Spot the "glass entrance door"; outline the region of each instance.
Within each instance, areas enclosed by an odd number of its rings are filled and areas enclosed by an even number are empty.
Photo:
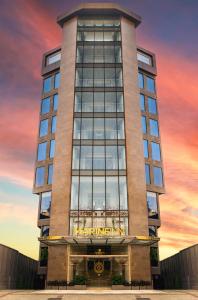
[[[93,258],[89,258],[91,259],[87,260],[87,273],[88,277],[87,280],[88,286],[103,287],[112,285],[111,284],[111,260],[106,258],[105,259],[99,258],[101,259]]]

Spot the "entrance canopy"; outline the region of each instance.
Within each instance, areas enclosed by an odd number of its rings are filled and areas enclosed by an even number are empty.
[[[149,246],[161,240],[157,237],[145,236],[124,236],[114,237],[116,236],[110,237],[112,236],[104,237],[100,237],[88,236],[84,237],[64,236],[47,236],[45,237],[41,237],[37,239],[48,246],[49,246],[73,244],[81,245],[85,244],[96,245],[102,245],[129,244],[136,245]]]

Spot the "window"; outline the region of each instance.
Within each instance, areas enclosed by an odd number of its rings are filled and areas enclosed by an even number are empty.
[[[155,82],[153,78],[146,76],[147,88],[148,91],[152,93],[155,93]]]
[[[140,94],[140,105],[141,111],[145,111],[145,96],[142,94]]]
[[[81,146],[81,154],[80,165],[80,169],[92,169],[92,146]]]
[[[55,133],[56,129],[56,116],[53,116],[52,118],[51,131],[53,133]]]
[[[43,192],[42,194],[41,192],[41,197],[40,214],[40,219],[45,219],[50,217],[51,201],[51,192]]]
[[[146,117],[144,116],[141,117],[142,126],[142,130],[143,134],[146,134],[147,132],[147,130]]]
[[[49,236],[49,226],[42,226],[41,229],[41,237],[44,237]]]
[[[60,84],[60,72],[59,72],[55,74],[54,87],[55,89],[59,88]]]
[[[144,87],[144,78],[142,73],[138,73],[138,74],[139,88],[143,89]]]
[[[150,184],[150,166],[147,164],[145,164],[145,171],[146,183],[147,185]]]
[[[45,79],[44,78],[43,85],[43,92],[46,93],[50,92],[50,91],[52,87],[52,77],[51,76],[49,77]]]
[[[49,65],[57,62],[61,60],[61,52],[56,52],[52,54],[47,56],[47,59],[46,64]]]
[[[55,94],[53,97],[53,110],[56,111],[57,111],[58,105],[58,94]]]
[[[40,123],[40,125],[39,136],[42,137],[48,134],[48,119],[44,119],[46,120],[42,120]]]
[[[120,170],[124,170],[126,169],[126,165],[125,150],[125,146],[118,146],[118,152],[119,164],[119,168]]]
[[[43,142],[45,143],[41,143],[38,145],[37,160],[40,161],[45,160],[46,158],[47,143],[48,142]]]
[[[116,119],[114,118],[105,118],[105,135],[106,139],[117,139],[117,128]]]
[[[92,177],[88,177],[82,176],[80,178],[80,185],[79,202],[79,209],[82,210],[92,210]]]
[[[126,210],[128,209],[127,194],[127,188],[126,177],[124,176],[120,176],[119,178],[119,182],[120,198],[120,210]]]
[[[157,198],[157,194],[152,192],[147,192],[147,201],[148,213],[148,217],[152,219],[158,219],[158,213]]]
[[[93,177],[93,210],[104,210],[105,208],[105,177],[95,177],[97,176]]]
[[[154,267],[158,266],[158,260],[159,262],[158,255],[158,248],[156,247],[150,247],[150,256],[151,266]]]
[[[51,140],[50,143],[50,158],[54,158],[55,150],[55,140]]]
[[[105,96],[104,92],[97,92],[95,93],[94,94],[94,112],[103,112],[105,111],[104,102],[104,96]]]
[[[159,167],[153,167],[154,184],[154,185],[162,187],[163,185],[162,169]]]
[[[116,176],[114,177],[106,177],[106,209],[109,210],[118,210],[119,208],[119,200],[118,183],[118,177]]]
[[[94,146],[93,149],[93,169],[95,170],[100,169],[104,170],[105,168],[105,147],[103,146]]]
[[[80,152],[80,146],[73,146],[73,152],[72,165],[72,169],[75,170],[75,169],[78,170],[79,168]]]
[[[77,176],[72,176],[71,194],[71,209],[76,210],[78,209],[78,201],[79,185],[79,177]]]
[[[109,170],[113,170],[118,169],[118,155],[117,146],[107,146],[106,149],[106,169]]]
[[[117,112],[123,112],[124,110],[123,97],[123,93],[119,92],[117,92]],[[111,94],[113,93],[108,93]]]
[[[103,68],[94,68],[94,87],[104,87],[104,73],[105,69]]]
[[[76,139],[80,139],[80,133],[81,123],[81,119],[79,118],[75,118],[74,121],[74,129],[73,138]]]
[[[152,65],[152,61],[151,56],[141,52],[139,52],[138,51],[137,56],[138,61],[140,61],[146,64],[151,65]]]
[[[91,118],[82,118],[81,125],[81,139],[93,139],[93,119]]]
[[[123,139],[125,138],[124,123],[124,119],[122,118],[117,118],[117,128],[118,126],[117,131],[118,135],[118,139]]]
[[[144,154],[144,158],[148,158],[149,157],[148,148],[148,140],[143,140],[143,146]]]
[[[94,118],[94,139],[103,139],[105,138],[104,131],[104,118]]]
[[[36,174],[35,183],[36,187],[39,187],[44,185],[45,168],[46,167],[39,167],[37,168],[36,169]]]
[[[152,159],[158,161],[162,160],[161,159],[160,149],[160,145],[158,143],[152,142],[151,143],[152,155]]]
[[[154,136],[158,137],[159,136],[158,121],[157,120],[149,119],[150,129],[150,133],[153,137]]]
[[[41,103],[41,113],[42,115],[48,113],[49,113],[50,109],[50,97],[43,99]]]
[[[156,100],[150,97],[148,97],[148,109],[149,113],[153,114],[157,114],[157,109]]]
[[[149,236],[151,236],[156,237],[157,235],[157,228],[154,226],[149,226]]]
[[[46,247],[41,247],[40,250],[40,267],[45,267],[47,266],[48,256],[48,248]]]
[[[53,164],[52,164],[48,166],[48,184],[52,184],[53,176]]]

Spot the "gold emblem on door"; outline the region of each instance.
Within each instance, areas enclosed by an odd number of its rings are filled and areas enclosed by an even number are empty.
[[[95,261],[94,264],[94,272],[98,274],[102,274],[104,271],[104,262],[100,261]]]

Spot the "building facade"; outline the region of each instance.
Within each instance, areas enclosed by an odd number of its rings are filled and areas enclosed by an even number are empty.
[[[40,199],[38,225],[41,229],[40,246],[40,262],[39,273],[46,277],[47,281],[56,280],[65,280],[70,283],[77,275],[86,277],[87,284],[91,286],[98,283],[99,279],[101,285],[110,284],[113,276],[120,276],[127,281],[137,280],[150,281],[159,274],[158,250],[158,237],[157,230],[160,225],[159,195],[164,193],[162,158],[160,147],[160,139],[155,78],[156,74],[156,63],[154,54],[136,45],[136,27],[141,23],[141,18],[115,4],[105,3],[89,3],[81,5],[74,10],[61,16],[57,20],[63,32],[62,46],[44,54],[42,68],[43,83],[38,140],[38,148],[35,169],[34,193],[38,194]]]
[[[182,250],[178,253],[161,261],[160,263],[161,269],[161,275],[160,277],[161,287],[165,289],[198,289],[198,244]]]
[[[16,250],[1,244],[0,245],[0,289],[30,289],[34,288],[35,284],[36,274],[37,276],[38,261],[32,259],[22,254]]]

